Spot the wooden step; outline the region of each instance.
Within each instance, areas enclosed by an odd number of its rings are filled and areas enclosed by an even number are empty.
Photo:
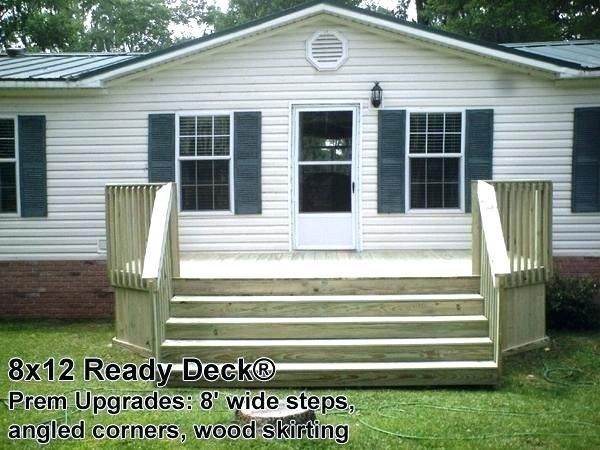
[[[172,317],[293,317],[316,316],[406,316],[437,315],[463,315],[483,314],[483,298],[478,294],[419,294],[415,295],[358,295],[266,296],[176,296],[171,300],[170,313]]]
[[[273,379],[266,383],[260,382],[230,383],[218,382],[207,382],[203,379],[185,383],[181,381],[182,364],[175,364],[173,373],[169,380],[169,386],[191,386],[230,387],[234,386],[270,388],[275,387],[326,387],[330,386],[347,387],[388,386],[403,386],[476,385],[492,385],[498,382],[499,373],[497,365],[492,361],[444,361],[440,362],[428,362],[332,363],[276,363],[276,373]]]
[[[417,316],[385,317],[297,317],[221,318],[169,318],[166,324],[166,339],[331,339],[408,338],[463,337],[482,337],[488,335],[488,321],[483,315],[468,315],[466,316]]]
[[[337,278],[307,279],[298,278],[292,279],[283,279],[279,278],[267,279],[174,279],[174,292],[176,296],[195,295],[200,293],[207,296],[258,295],[350,295],[365,294],[369,295],[382,294],[392,295],[401,294],[479,293],[479,276],[465,276],[463,277],[430,277],[396,278],[353,278],[341,279]]]
[[[179,363],[183,357],[195,357],[207,362],[215,362],[222,363],[234,361],[242,355],[248,360],[255,360],[261,357],[267,357],[277,362],[405,362],[428,361],[481,361],[493,359],[492,341],[488,338],[422,338],[420,339],[318,339],[296,340],[289,339],[273,340],[166,340],[161,347],[161,361]]]

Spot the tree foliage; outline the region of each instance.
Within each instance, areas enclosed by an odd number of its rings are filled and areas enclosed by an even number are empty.
[[[260,0],[230,0],[227,11],[223,11],[215,5],[208,6],[204,12],[202,19],[216,31],[218,31],[265,17],[272,14],[306,3],[306,0],[272,0],[268,1]],[[392,11],[380,6],[379,1],[375,0],[338,0],[338,3],[352,6],[356,6],[381,13],[393,15],[402,18],[406,18],[406,13],[410,0],[400,0],[396,9]]]
[[[1,42],[4,47],[15,45],[24,46],[32,50],[121,51],[148,51],[166,47],[173,43],[173,37],[169,27],[174,24],[187,22],[191,5],[199,9],[206,7],[206,0],[27,0],[5,0],[0,3],[0,27],[2,31]]]
[[[416,0],[418,22],[467,36],[493,42],[513,42],[573,39],[591,39],[600,37],[600,0]]]
[[[16,44],[25,47],[44,50],[68,49],[78,44],[84,28],[84,15],[79,6],[78,2],[74,0],[3,0],[0,4],[0,43],[5,47]]]

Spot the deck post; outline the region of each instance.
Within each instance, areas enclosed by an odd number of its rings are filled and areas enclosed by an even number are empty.
[[[471,207],[472,221],[472,240],[471,238],[472,246],[472,275],[480,275],[481,269],[481,220],[479,208],[479,203],[477,189],[477,181],[471,181],[471,187],[472,203]]]

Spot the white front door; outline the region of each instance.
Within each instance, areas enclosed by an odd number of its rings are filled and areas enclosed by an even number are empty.
[[[358,109],[352,106],[303,107],[294,107],[294,182],[293,208],[294,216],[294,249],[356,249],[356,182],[355,178],[356,142],[356,129]]]

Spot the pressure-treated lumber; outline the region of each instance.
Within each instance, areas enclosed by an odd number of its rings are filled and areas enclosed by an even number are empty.
[[[478,362],[466,361],[451,362],[442,362],[412,363],[286,363],[276,364],[276,374],[273,379],[269,381],[269,387],[328,387],[333,386],[356,387],[381,386],[428,386],[451,385],[495,385],[498,381],[497,364],[489,361]],[[264,388],[265,384],[261,382],[225,383],[200,380],[185,383],[181,381],[181,365],[175,365],[173,373],[169,380],[169,386],[195,386],[228,387],[239,386],[250,387],[254,386]]]
[[[181,362],[183,357],[196,357],[206,362],[215,362],[222,363],[234,361],[241,355],[250,361],[263,357],[268,357],[277,362],[406,362],[429,361],[484,361],[492,359],[492,341],[488,338],[424,338],[422,339],[308,339],[300,340],[288,339],[274,340],[270,339],[260,340],[168,340],[163,343],[161,353],[164,362]]]
[[[464,277],[429,277],[407,278],[359,278],[337,279],[221,279],[208,280],[188,279],[174,279],[173,283],[175,295],[208,295],[315,295],[320,294],[347,295],[370,294],[402,294],[479,293],[479,277],[473,276]]]
[[[434,316],[402,317],[333,317],[277,318],[170,318],[166,324],[166,338],[171,339],[208,339],[212,338],[235,339],[297,339],[312,338],[317,339],[340,338],[408,338],[431,337],[472,337],[485,336],[488,325],[487,319],[483,316],[474,315],[472,316]]]
[[[298,317],[313,316],[317,317],[328,316],[393,316],[464,315],[483,313],[483,300],[479,294],[432,294],[410,295],[346,295],[280,296],[175,296],[171,302],[171,317]]]

